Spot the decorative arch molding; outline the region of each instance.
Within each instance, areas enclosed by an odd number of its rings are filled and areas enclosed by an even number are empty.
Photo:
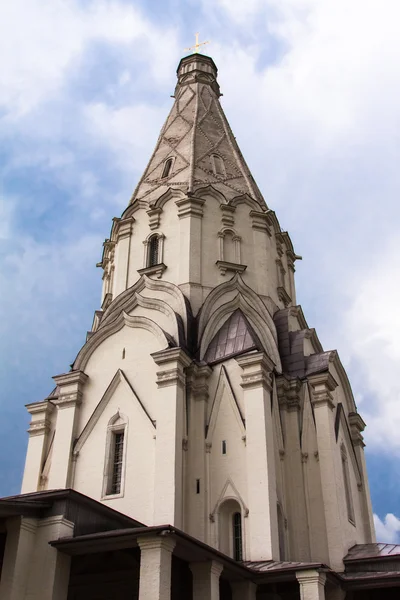
[[[228,377],[225,367],[222,364],[220,371],[218,382],[207,426],[206,444],[212,443],[213,436],[216,425],[221,404],[224,392],[226,390],[229,400],[237,422],[243,437],[245,434],[245,422]]]
[[[225,246],[226,242],[225,238],[229,235],[232,236],[232,241],[234,253],[234,262],[240,265],[241,261],[241,237],[232,226],[225,226],[218,232],[219,248],[219,260],[224,261],[228,260],[226,253],[226,248]]]
[[[155,200],[151,202],[149,208],[150,210],[155,209],[163,209],[167,202],[171,200],[179,200],[185,198],[185,194],[181,190],[173,188],[167,188],[169,189],[165,192]]]
[[[155,429],[155,421],[152,419],[137,395],[123,371],[119,369],[114,376],[85,426],[77,440],[73,449],[73,456],[77,457],[80,451],[86,442],[113,395],[120,384],[126,384],[131,391],[133,400],[136,401],[141,408],[148,422],[152,429]],[[128,418],[118,409],[117,413],[112,416],[107,425],[108,428],[112,427],[118,419],[122,419],[124,424],[128,426]]]
[[[135,293],[135,304],[132,300],[132,303],[145,309],[151,310],[155,310],[163,313],[172,321],[173,325],[173,336],[176,341],[177,339],[180,345],[185,343],[185,340],[179,339],[182,337],[180,331],[177,316],[171,306],[163,300],[156,298],[150,298],[142,296],[138,293]]]
[[[250,195],[246,194],[244,194],[235,197],[227,203],[231,206],[232,206],[236,208],[239,204],[245,204],[249,206],[252,210],[255,210],[260,211],[260,203],[253,199]]]
[[[330,359],[336,370],[338,375],[339,382],[342,386],[347,401],[349,405],[349,412],[357,412],[357,409],[353,394],[349,380],[346,372],[341,362],[337,351],[332,351]]]
[[[120,294],[111,304],[104,313],[99,326],[99,330],[115,319],[123,310],[128,313],[138,304],[137,299],[139,297],[143,298],[143,301],[147,301],[146,297],[139,295],[145,289],[167,294],[173,298],[176,310],[168,304],[166,309],[170,314],[174,313],[174,319],[176,320],[176,313],[179,315],[183,322],[185,336],[187,339],[187,332],[189,316],[184,296],[180,289],[175,285],[164,280],[152,279],[143,274],[138,281],[132,286]],[[156,310],[161,310],[160,306],[166,302],[160,298],[158,307],[152,306]]]
[[[205,196],[210,196],[219,202],[219,204],[228,204],[226,197],[213,186],[212,185],[208,185],[197,189],[195,193],[197,197],[202,198]]]
[[[117,318],[102,328],[96,331],[82,348],[78,354],[73,366],[73,370],[84,370],[90,358],[96,349],[108,338],[119,331],[125,326],[144,329],[153,334],[161,346],[161,349],[165,349],[171,346],[171,340],[163,330],[153,321],[146,317],[138,316],[130,316],[123,310]]]
[[[226,320],[226,317],[239,308],[247,318],[258,336],[266,352],[274,362],[278,372],[282,371],[280,358],[276,342],[272,334],[268,324],[252,305],[248,303],[242,294],[238,292],[234,298],[229,302],[219,307],[211,316],[205,328],[201,339],[200,352],[200,359],[202,360],[213,337]]]
[[[237,501],[241,508],[243,517],[247,517],[249,513],[249,510],[247,506],[232,479],[228,476],[211,513],[210,512],[210,516],[212,520],[219,511],[221,506],[228,500],[233,500]],[[228,489],[231,488],[231,490]]]

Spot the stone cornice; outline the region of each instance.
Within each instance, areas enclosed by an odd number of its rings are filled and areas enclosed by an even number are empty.
[[[268,390],[272,390],[271,374],[274,368],[274,363],[268,356],[261,352],[257,352],[242,356],[240,356],[235,359],[239,365],[243,370],[241,387],[244,389],[249,389],[263,387]]]
[[[196,401],[204,400],[207,401],[209,396],[208,380],[213,370],[207,365],[200,365],[193,363],[187,370],[187,383],[188,389]]]
[[[234,224],[235,219],[234,218],[234,214],[236,210],[236,207],[231,205],[222,204],[220,205],[220,209],[222,212],[222,224],[227,227],[232,227]]]
[[[364,439],[361,433],[365,428],[366,424],[365,423],[359,414],[355,412],[352,412],[348,414],[348,419],[350,427],[351,437],[354,445],[363,447],[365,446]]]
[[[194,196],[187,196],[187,197],[174,201],[178,208],[178,218],[184,218],[190,216],[198,217],[199,218],[203,217],[203,207],[205,203],[205,200]]]
[[[160,279],[162,275],[162,274],[167,268],[167,267],[163,262],[159,264],[151,266],[136,270],[139,274],[140,275],[156,275],[158,279]]]
[[[338,384],[330,372],[324,372],[317,374],[308,376],[308,380],[312,388],[311,401],[314,407],[327,404],[332,410],[334,407],[333,397],[332,393]]]
[[[146,211],[149,217],[149,225],[151,230],[156,230],[160,226],[161,214],[163,209],[160,207],[152,207]]]
[[[88,377],[83,371],[76,370],[78,371],[73,371],[59,375],[53,376],[53,379],[60,388],[67,385],[71,385],[75,384],[79,386],[83,385],[87,381]]]
[[[262,231],[267,233],[270,238],[272,234],[271,229],[272,225],[270,216],[268,212],[263,212],[252,210],[249,214],[252,219],[252,228],[256,230]]]
[[[151,355],[156,364],[163,367],[163,369],[157,372],[157,380],[156,382],[158,387],[165,387],[173,385],[184,386],[186,379],[184,369],[190,365],[192,361],[190,357],[180,348],[170,348],[168,349],[159,351]]]
[[[220,271],[222,275],[225,275],[227,271],[238,273],[242,273],[243,272],[247,269],[247,265],[237,263],[233,263],[228,261],[217,260],[216,264]]]
[[[276,378],[276,382],[279,406],[289,411],[300,411],[300,393],[302,386],[302,382],[298,379],[293,379],[289,380],[284,376],[280,376]]]
[[[82,397],[82,388],[89,377],[82,371],[76,370],[78,371],[72,371],[68,373],[55,376],[53,378],[60,390],[57,398],[54,398],[52,401],[57,407],[61,409],[80,404]]]

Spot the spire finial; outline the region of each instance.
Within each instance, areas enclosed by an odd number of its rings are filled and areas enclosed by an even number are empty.
[[[195,36],[196,42],[194,46],[187,48],[185,48],[186,51],[190,51],[193,50],[195,54],[199,52],[199,47],[201,46],[209,43],[209,41],[199,42],[199,33],[197,32],[196,31]]]

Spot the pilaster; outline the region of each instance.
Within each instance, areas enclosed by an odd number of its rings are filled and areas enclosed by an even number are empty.
[[[206,473],[205,430],[208,399],[208,380],[213,370],[207,365],[201,365],[193,364],[187,371],[187,396],[189,400],[188,409],[188,442],[185,478],[186,482],[186,491],[185,530],[191,535],[202,541],[207,543],[207,521],[210,510],[207,504],[207,489],[208,485]]]
[[[181,288],[190,300],[194,314],[199,309],[202,303],[201,277],[202,263],[201,259],[203,250],[201,246],[202,238],[202,223],[204,200],[188,194],[185,198],[175,201],[178,209],[179,225],[179,238],[180,242],[179,251],[179,280],[181,283]]]
[[[185,401],[185,383],[186,379],[185,370],[192,361],[181,348],[172,348],[151,354],[160,369],[157,373],[158,396],[156,414],[157,429],[156,436],[155,478],[154,501],[154,524],[163,524],[167,523],[182,528],[183,518],[183,442],[185,430]]]
[[[284,426],[285,452],[285,458],[284,462],[286,486],[286,502],[289,520],[289,535],[292,560],[305,561],[310,560],[310,549],[305,491],[303,472],[300,432],[301,397],[302,385],[301,381],[297,379],[288,379],[281,375],[276,381],[280,409]]]
[[[274,438],[271,408],[271,392],[272,388],[271,375],[274,365],[270,358],[263,353],[258,352],[235,359],[243,370],[242,377],[242,384],[245,410],[246,432],[246,450],[248,493],[249,521],[249,559],[253,561],[258,560],[279,560],[279,544],[277,518],[277,499],[274,448]]]
[[[300,586],[300,596],[301,600],[325,600],[325,589],[326,575],[315,570],[308,571],[299,571],[295,573]]]
[[[148,537],[146,536],[137,540],[141,552],[140,567],[139,596],[139,600],[148,600],[152,599],[163,600],[170,600],[171,596],[171,577],[172,553],[175,546],[175,541],[168,537]]]
[[[124,219],[118,219],[116,222],[115,232],[117,243],[116,241],[115,254],[115,270],[113,286],[113,297],[115,298],[132,284],[129,281],[129,262],[131,245],[131,241],[135,219],[131,217]]]
[[[209,561],[207,562],[202,562],[190,563],[190,567],[193,577],[193,600],[219,600],[220,596],[219,591],[219,580],[223,567],[221,564],[215,561]]]
[[[343,548],[341,516],[339,510],[338,493],[336,479],[336,464],[335,457],[338,450],[336,443],[334,429],[334,414],[333,410],[335,406],[333,392],[338,384],[329,372],[308,376],[310,387],[310,399],[314,410],[320,471],[327,535],[327,544],[329,556],[329,566],[336,570],[343,570]]]
[[[77,415],[83,392],[83,387],[87,379],[87,375],[81,371],[71,371],[71,372],[53,377],[59,389],[59,395],[52,400],[57,409],[57,418],[53,444],[52,460],[49,474],[48,489],[56,489],[68,487],[68,482],[70,468],[72,443],[75,436],[75,431]]]
[[[50,428],[50,419],[55,407],[49,400],[30,404],[25,407],[32,416],[29,429],[28,428],[29,437],[21,493],[33,492],[39,490],[41,471],[42,471],[47,439]]]
[[[270,218],[267,212],[253,211],[250,212],[250,216],[252,220],[253,238],[253,244],[254,250],[257,250],[257,260],[256,262],[258,271],[263,273],[263,277],[259,277],[257,281],[258,285],[258,293],[262,295],[269,296],[270,294],[270,288],[269,257],[271,250],[271,235]]]
[[[362,495],[363,518],[366,543],[375,542],[375,530],[370,492],[364,450],[364,443],[362,433],[365,427],[365,424],[359,413],[353,412],[348,415],[349,420],[351,435],[356,455],[361,469],[362,479],[362,487],[360,491]]]

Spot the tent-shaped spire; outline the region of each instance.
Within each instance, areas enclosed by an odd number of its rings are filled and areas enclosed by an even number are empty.
[[[194,193],[200,188],[211,185],[225,196],[228,201],[238,195],[247,194],[265,207],[264,200],[244,160],[219,102],[220,93],[217,81],[217,69],[212,59],[206,56],[196,53],[181,59],[177,71],[178,81],[175,91],[175,101],[157,142],[156,147],[148,165],[130,201],[145,200],[150,204],[162,195],[169,188],[179,189],[185,193]]]

